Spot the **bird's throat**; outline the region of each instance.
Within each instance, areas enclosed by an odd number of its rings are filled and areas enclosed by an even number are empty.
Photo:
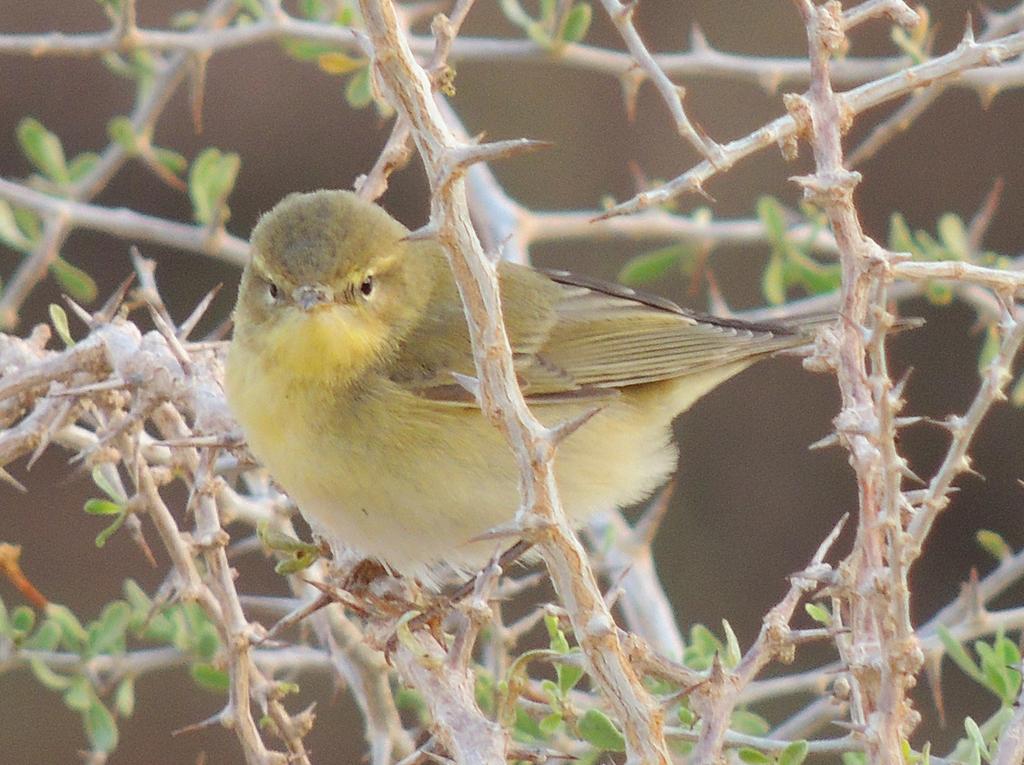
[[[241,353],[232,355],[252,356],[256,367],[250,372],[278,380],[284,387],[297,386],[338,388],[345,387],[359,379],[380,357],[386,344],[386,327],[371,317],[358,315],[343,307],[332,307],[310,312],[295,312],[269,327],[257,337],[251,337],[242,342],[249,347]]]

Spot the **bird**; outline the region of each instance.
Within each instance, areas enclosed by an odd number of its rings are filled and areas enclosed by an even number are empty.
[[[411,232],[378,205],[346,190],[292,193],[259,219],[250,237],[251,254],[240,281],[225,377],[226,398],[252,452],[300,509],[314,533],[335,548],[384,565],[390,572],[437,585],[445,572],[469,573],[488,563],[497,548],[487,531],[509,525],[519,505],[519,472],[510,448],[463,385],[475,372],[471,343],[459,294],[442,244]],[[577,526],[599,511],[633,505],[648,497],[677,470],[671,423],[698,399],[756,361],[812,341],[814,325],[755,323],[692,312],[666,299],[591,278],[504,261],[496,263],[500,300],[519,385],[534,416],[548,428],[599,410],[559,445],[553,469],[566,516]]]

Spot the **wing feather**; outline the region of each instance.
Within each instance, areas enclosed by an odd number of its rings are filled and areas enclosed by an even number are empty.
[[[808,342],[806,333],[789,327],[718,318],[688,311],[667,300],[616,285],[559,271],[540,271],[504,262],[499,268],[505,317],[520,383],[528,399],[537,403],[575,398],[606,397],[620,388],[696,374]],[[454,391],[452,373],[473,374],[472,354],[454,285],[444,284],[438,298],[448,312],[419,327],[408,339],[396,369],[416,369],[418,374],[400,382],[415,389],[419,394],[445,403],[472,404],[472,398]]]

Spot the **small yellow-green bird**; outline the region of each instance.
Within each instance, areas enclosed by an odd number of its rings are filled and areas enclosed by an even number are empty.
[[[401,573],[433,582],[437,563],[463,572],[479,567],[495,552],[496,542],[471,541],[513,518],[518,505],[518,472],[508,445],[452,376],[476,374],[461,302],[441,245],[409,238],[409,231],[378,206],[342,190],[290,195],[260,219],[251,236],[251,259],[243,274],[234,315],[235,329],[227,367],[227,399],[256,456],[294,500],[317,534]],[[666,300],[594,280],[504,262],[498,265],[501,303],[521,386],[534,414],[546,425],[558,424],[600,404],[603,408],[560,446],[555,464],[560,495],[567,515],[578,524],[599,510],[630,505],[650,495],[675,470],[677,453],[671,439],[671,422],[703,395],[750,364],[777,351],[810,342],[806,330],[716,318],[687,311]]]

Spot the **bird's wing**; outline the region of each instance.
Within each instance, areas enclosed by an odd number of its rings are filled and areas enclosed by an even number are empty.
[[[695,374],[805,343],[808,339],[805,333],[785,327],[712,317],[685,310],[670,301],[613,284],[556,271],[541,271],[504,263],[499,270],[504,310],[520,384],[530,403],[606,397],[625,387]],[[452,308],[452,316],[434,319],[432,328],[419,328],[406,344],[402,368],[410,368],[408,359],[416,357],[425,374],[406,383],[428,398],[455,403],[472,403],[472,398],[459,387],[452,373],[475,376],[473,361],[458,298],[444,303]]]
[[[539,383],[548,381],[544,369],[558,369],[568,375],[575,385],[603,388],[617,388],[686,376],[761,356],[807,342],[806,336],[789,328],[709,316],[686,310],[663,298],[642,294],[626,287],[550,270],[545,275],[564,289],[562,299],[554,306],[557,318],[545,340],[534,353],[536,374],[526,373],[527,379],[538,378],[529,391],[539,393]]]

